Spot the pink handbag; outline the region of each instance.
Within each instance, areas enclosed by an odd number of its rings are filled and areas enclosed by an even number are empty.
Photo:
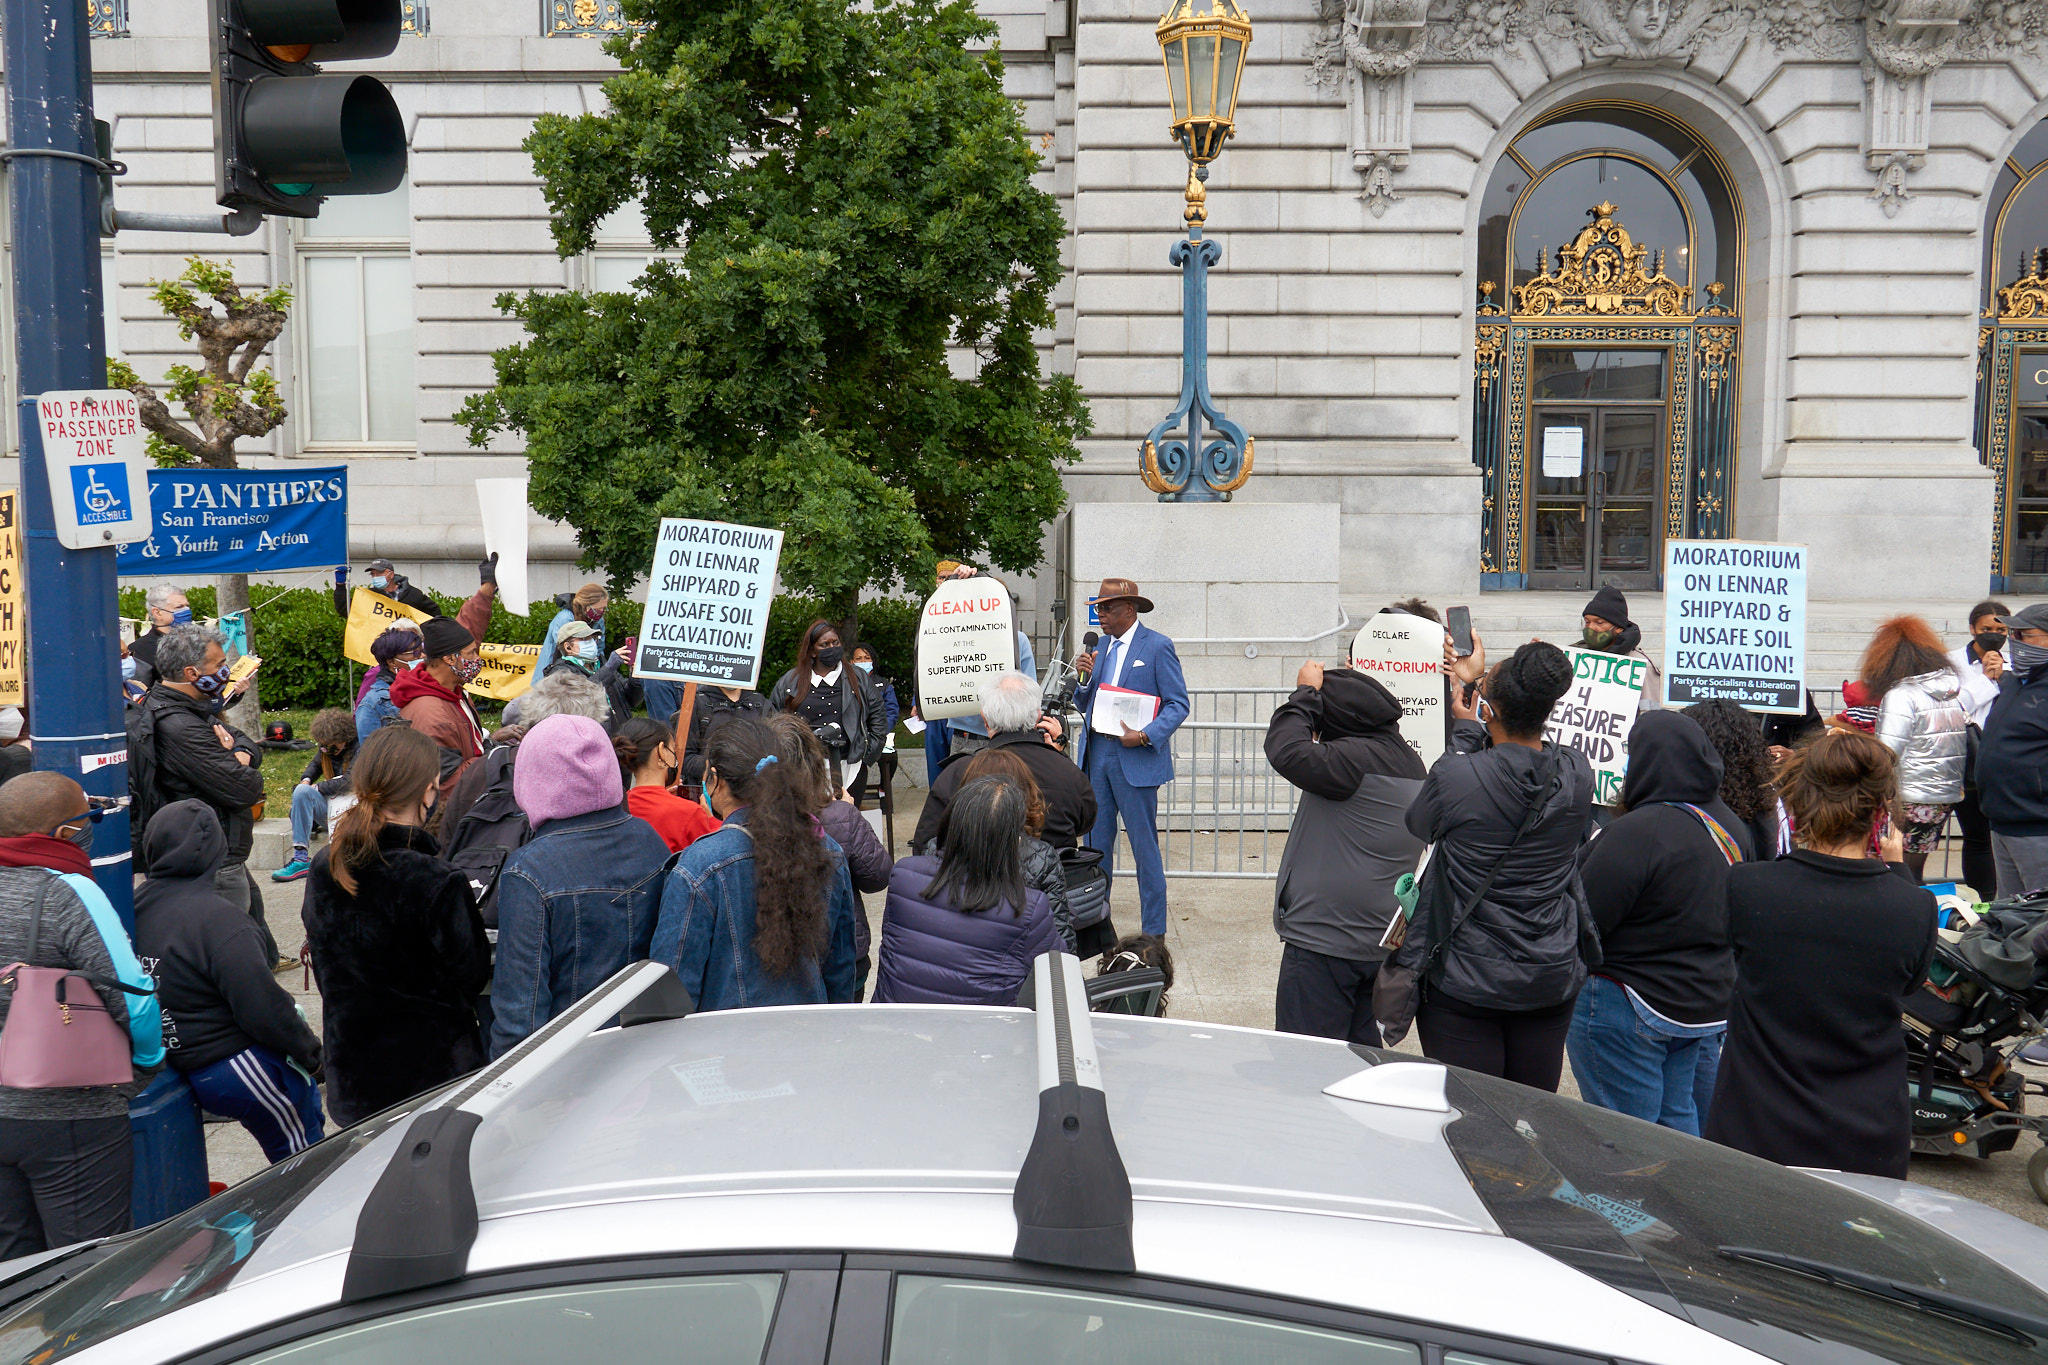
[[[148,994],[117,982],[108,982],[79,971],[58,967],[34,967],[18,961],[0,973],[0,985],[13,988],[4,1027],[0,1027],[0,1087],[30,1089],[126,1084],[133,1080],[132,1045],[126,1027],[112,1016],[94,987],[105,985],[136,994]],[[31,961],[37,954],[43,903],[54,877],[39,890],[32,912],[27,953]]]

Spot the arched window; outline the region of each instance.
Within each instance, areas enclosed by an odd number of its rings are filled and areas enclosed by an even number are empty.
[[[1993,470],[1996,515],[1989,583],[1993,592],[2048,592],[2048,121],[2029,130],[2002,168],[1990,198],[1983,247],[1979,377],[1976,434],[1980,459]]]
[[[1516,136],[1490,176],[1479,215],[1475,328],[1475,460],[1486,473],[1481,582],[1492,588],[1658,585],[1664,539],[1726,536],[1733,519],[1735,364],[1739,334],[1742,231],[1739,206],[1719,159],[1689,127],[1648,106],[1606,102],[1565,107]]]

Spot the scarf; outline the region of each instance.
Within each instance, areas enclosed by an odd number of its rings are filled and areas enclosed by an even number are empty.
[[[68,873],[92,877],[92,867],[88,855],[69,841],[45,834],[37,834],[0,838],[0,868],[45,868],[61,873]]]

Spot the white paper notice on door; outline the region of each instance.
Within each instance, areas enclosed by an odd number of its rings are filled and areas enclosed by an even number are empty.
[[[1544,429],[1542,443],[1542,476],[1548,478],[1578,478],[1582,476],[1585,435],[1584,427],[1572,426],[1551,426]]]

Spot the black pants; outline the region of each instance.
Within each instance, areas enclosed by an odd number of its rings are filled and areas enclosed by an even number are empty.
[[[130,1230],[131,1221],[132,1145],[129,1119],[122,1116],[75,1120],[0,1119],[0,1261]]]
[[[1372,1011],[1372,992],[1380,962],[1360,961],[1325,955],[1286,942],[1279,970],[1275,998],[1276,1030],[1283,1032],[1341,1040],[1373,1047],[1381,1047],[1382,1038]]]
[[[1535,1012],[1470,1011],[1436,993],[1425,999],[1416,1022],[1423,1053],[1433,1060],[1556,1093],[1561,1077],[1564,1049],[1576,1001]]]
[[[1978,792],[1974,786],[1965,786],[1961,800],[1953,808],[1962,832],[1962,880],[1982,896],[1995,896],[1996,880],[1995,858],[1992,851],[1990,824],[1979,803]]]

